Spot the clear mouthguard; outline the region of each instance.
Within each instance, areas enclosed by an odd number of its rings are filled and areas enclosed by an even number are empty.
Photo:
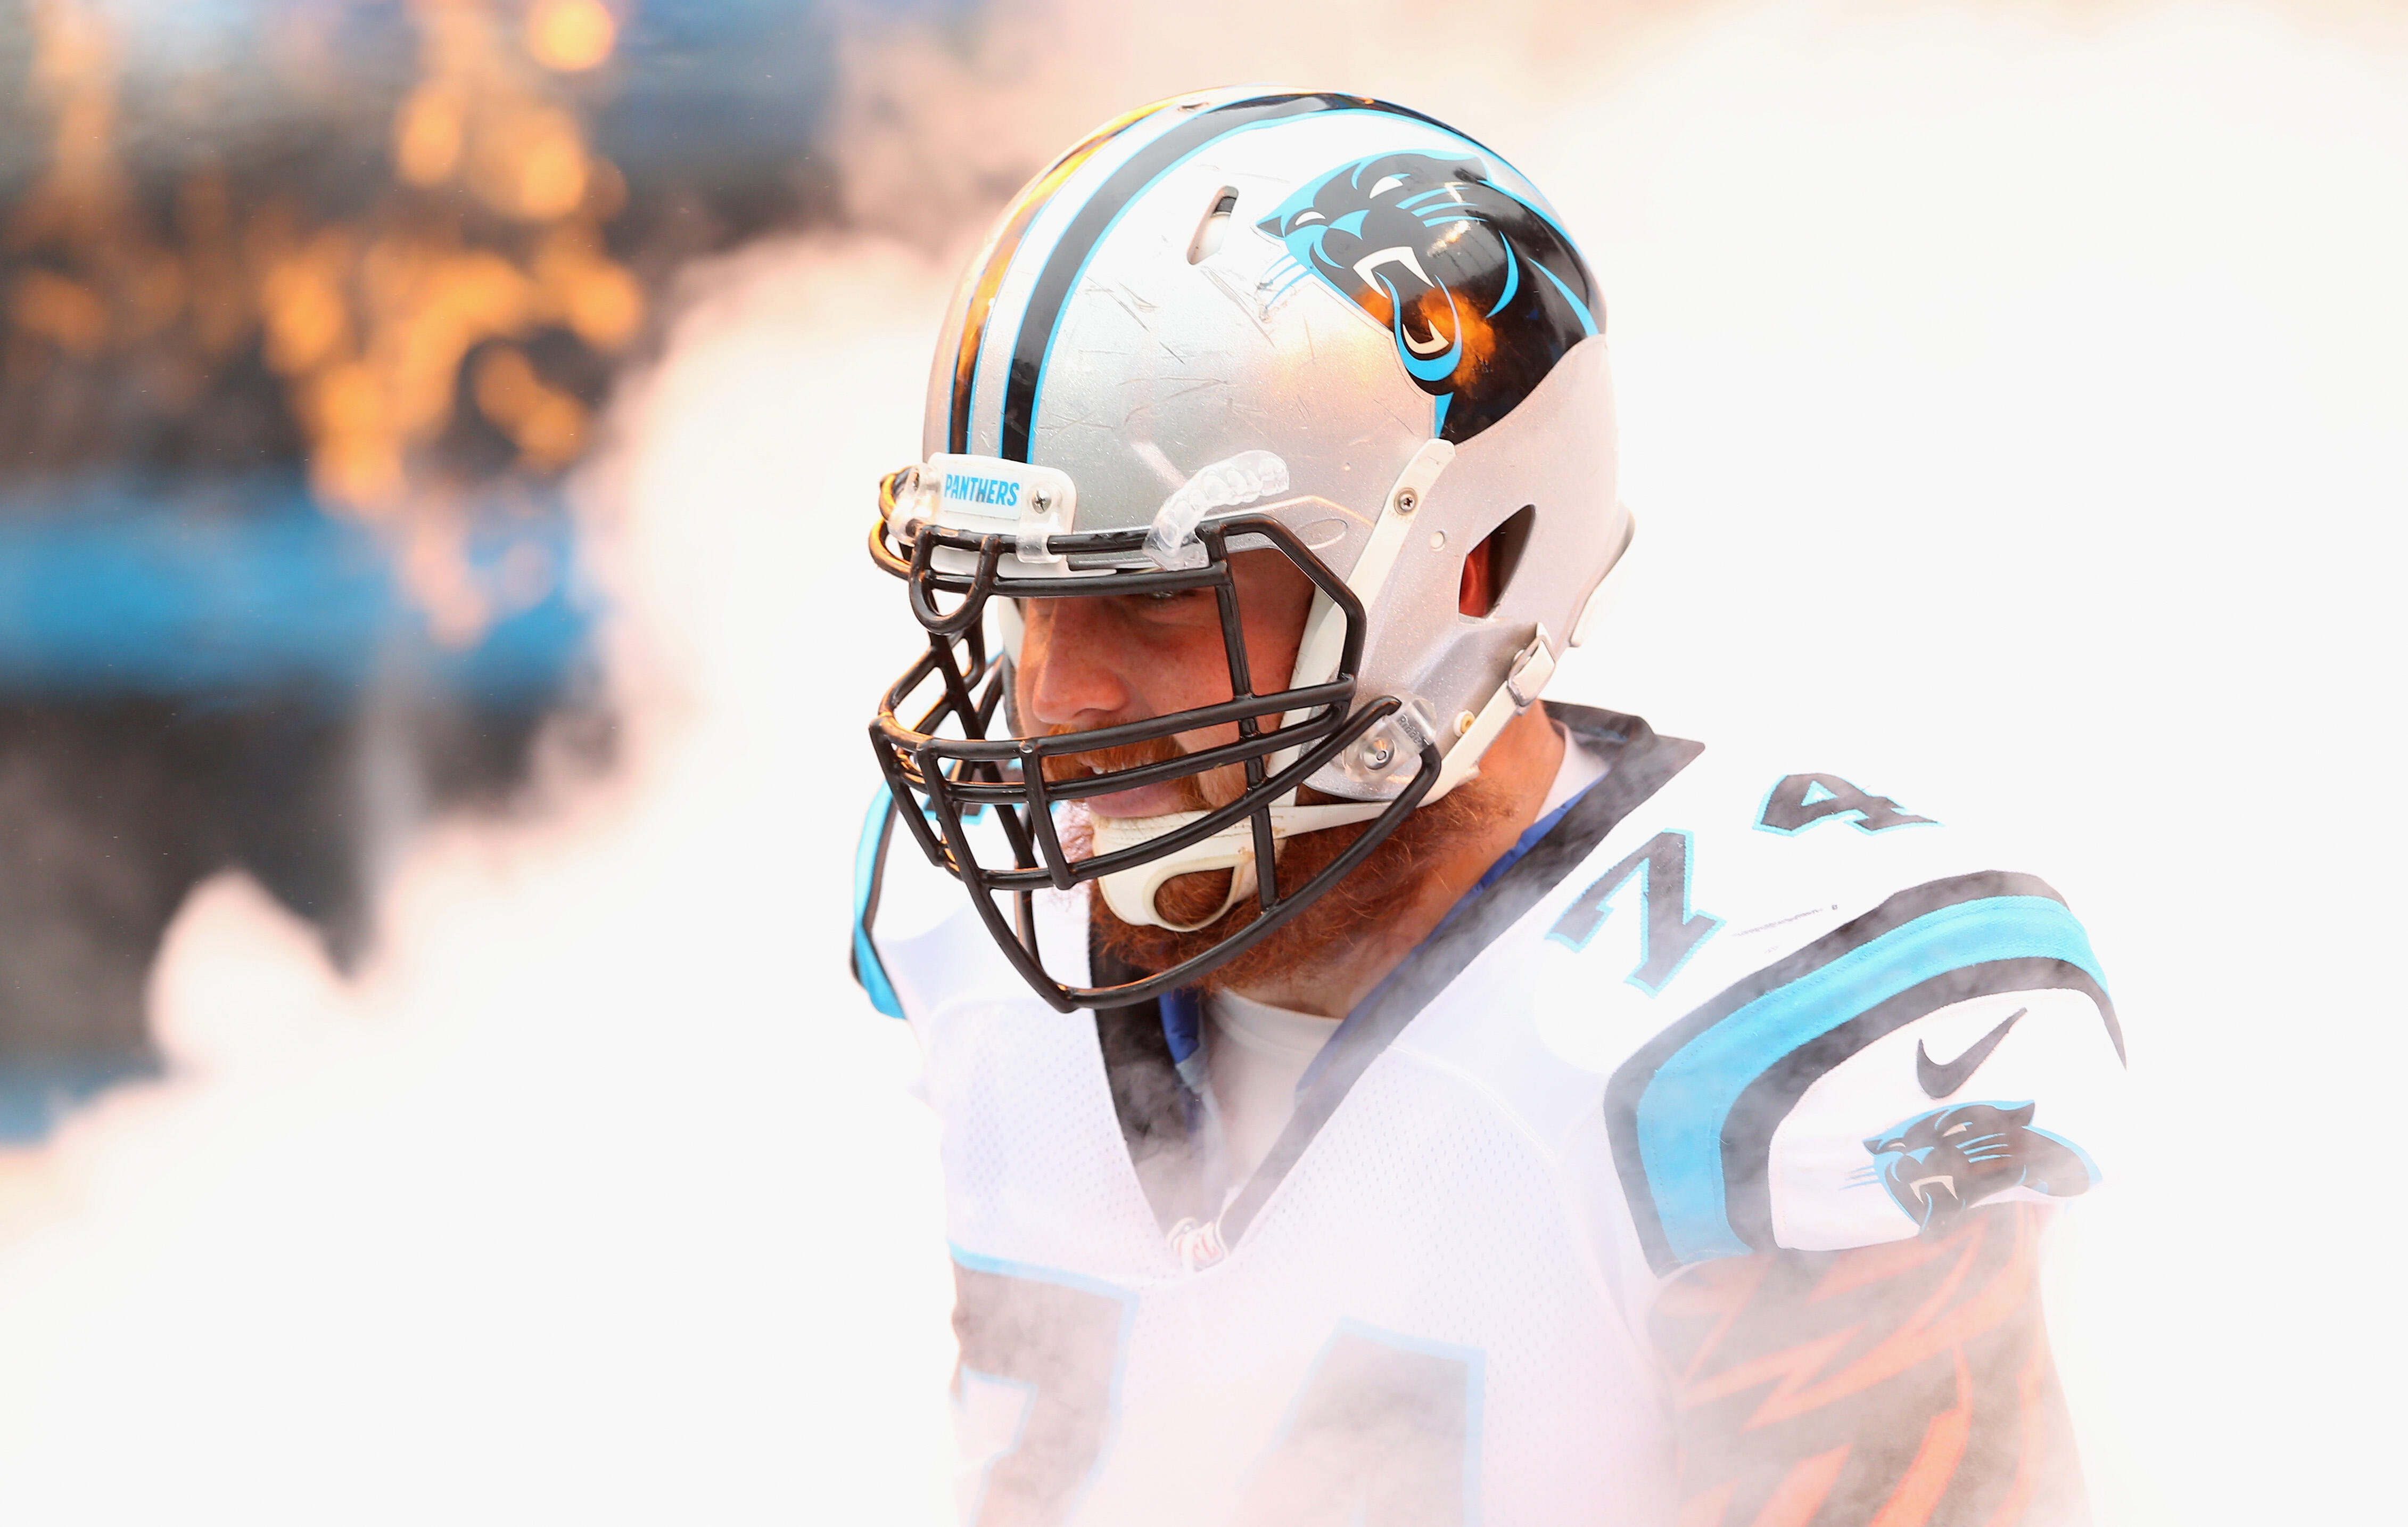
[[[1291,482],[1285,461],[1271,452],[1254,449],[1202,468],[1163,502],[1149,528],[1142,546],[1150,558],[1165,570],[1201,567],[1207,559],[1195,536],[1196,526],[1213,510],[1247,504],[1286,491]]]

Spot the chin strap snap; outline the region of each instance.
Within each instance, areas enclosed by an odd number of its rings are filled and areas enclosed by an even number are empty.
[[[1514,656],[1504,679],[1448,753],[1438,781],[1422,804],[1428,805],[1477,773],[1479,761],[1508,722],[1538,700],[1555,670],[1555,661],[1545,627],[1542,623],[1535,627],[1533,641]]]

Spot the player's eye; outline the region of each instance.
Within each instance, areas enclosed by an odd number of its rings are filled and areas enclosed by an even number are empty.
[[[1191,626],[1206,620],[1216,607],[1211,589],[1185,588],[1142,592],[1125,596],[1123,607],[1130,618],[1156,626]]]

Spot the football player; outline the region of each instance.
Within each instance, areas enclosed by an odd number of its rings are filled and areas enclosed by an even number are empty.
[[[1491,149],[1406,108],[1337,94],[1248,87],[1158,103],[1107,123],[1043,171],[1010,205],[964,278],[938,349],[921,460],[886,477],[869,547],[928,635],[870,727],[884,779],[857,857],[854,970],[877,1006],[914,1026],[941,1132],[956,1288],[964,1518],[979,1523],[2003,1524],[2079,1518],[2082,1488],[2034,1280],[2049,1215],[2093,1185],[2123,1063],[2118,1024],[2085,930],[2052,888],[1875,768],[1660,735],[1640,718],[1542,695],[1564,651],[1588,636],[1633,521],[1619,502],[1604,314],[1596,278],[1541,193]]]

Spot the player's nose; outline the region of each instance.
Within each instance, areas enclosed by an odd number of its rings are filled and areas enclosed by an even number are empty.
[[[1128,717],[1134,692],[1121,668],[1122,642],[1116,641],[1099,600],[1073,598],[1028,601],[1019,667],[1020,704],[1029,724],[1044,728],[1097,725],[1106,719]]]

